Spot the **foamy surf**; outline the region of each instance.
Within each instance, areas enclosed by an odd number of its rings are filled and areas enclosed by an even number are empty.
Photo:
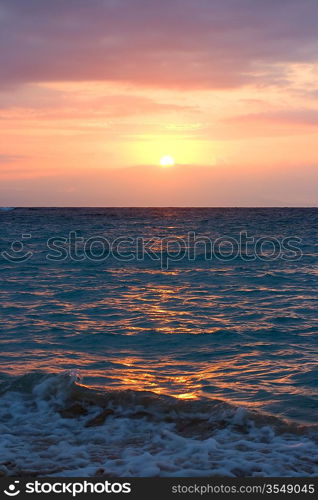
[[[77,372],[50,375],[35,373],[12,379],[7,377],[0,387],[0,470],[4,475],[25,476],[64,476],[153,477],[158,476],[175,477],[224,476],[235,477],[258,476],[316,476],[318,472],[318,435],[316,426],[299,426],[262,413],[258,413],[217,400],[182,401],[166,396],[162,397],[149,392],[125,391],[96,391],[81,384]]]

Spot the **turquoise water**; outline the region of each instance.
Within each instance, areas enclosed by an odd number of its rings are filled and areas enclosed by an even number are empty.
[[[19,208],[12,211],[0,212],[1,238],[1,275],[1,359],[2,403],[0,421],[5,431],[2,465],[6,473],[31,471],[64,475],[93,475],[101,467],[115,475],[276,475],[317,475],[317,341],[318,209],[27,209]],[[114,412],[100,427],[86,428],[87,420],[100,411],[100,396]],[[89,413],[66,419],[58,412],[75,399],[81,401]],[[261,249],[252,242],[232,248],[241,232],[256,240],[267,237]],[[212,252],[199,242],[194,246],[193,235],[198,238],[206,237],[217,244]],[[141,255],[141,238],[152,242],[153,255]],[[112,434],[114,442],[99,442],[101,430]],[[48,246],[47,239],[56,237],[66,238]],[[149,391],[147,402],[140,400],[140,391]],[[81,241],[69,243],[72,230]],[[110,256],[102,237],[114,248]],[[24,241],[23,250],[16,242],[11,250],[11,242]],[[27,424],[21,419],[24,414],[31,414]],[[46,450],[54,445],[55,458]],[[64,447],[60,442],[60,435],[65,435]],[[100,238],[90,245],[91,237]]]

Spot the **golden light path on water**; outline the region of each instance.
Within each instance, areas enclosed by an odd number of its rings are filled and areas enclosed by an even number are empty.
[[[75,361],[78,372],[88,373],[90,380],[95,380],[92,385],[99,388],[123,389],[146,391],[168,395],[181,399],[195,399],[203,397],[226,399],[225,393],[243,393],[256,394],[260,392],[259,378],[262,373],[264,379],[261,390],[266,390],[266,373],[270,371],[271,377],[275,376],[275,370],[269,360],[256,356],[260,342],[254,341],[251,353],[238,353],[219,361],[197,361],[195,367],[191,369],[187,360],[175,362],[174,356],[137,356],[127,348],[124,356],[117,354],[109,370],[95,367],[103,364],[108,359],[108,349],[104,346],[99,350],[79,356],[77,351],[73,351],[66,348],[62,351],[54,349],[54,343],[48,334],[46,341],[51,347],[50,358],[53,363],[41,359],[46,351],[34,349],[32,353],[32,360],[24,360],[23,364],[15,363],[15,374],[23,373],[27,367],[28,371],[37,370],[61,372]],[[126,327],[126,333],[128,337],[149,333],[154,336],[162,334],[167,335],[167,342],[174,342],[174,336],[184,336],[184,342],[194,335],[215,336],[230,324],[229,317],[216,307],[222,298],[220,294],[200,293],[200,288],[192,292],[184,285],[163,285],[152,282],[132,285],[129,290],[106,300],[96,301],[95,307],[124,307],[127,318],[121,317],[121,327]],[[77,324],[75,338],[95,331],[100,333],[111,326],[111,318],[104,319],[86,315],[87,305],[84,301],[76,313]],[[74,314],[72,302],[59,300],[57,306],[65,314],[64,321],[56,317],[56,326],[67,328],[68,315]],[[289,366],[287,361],[285,368],[277,367],[277,392],[286,390],[289,382],[288,378]],[[210,346],[200,345],[197,349],[197,355],[209,358]],[[110,272],[121,278],[130,273],[128,270],[117,269]],[[52,292],[38,290],[36,295],[49,299]],[[50,326],[50,319],[42,320],[36,324],[44,328]],[[159,277],[158,271],[143,270],[149,276]],[[257,407],[260,403],[251,399],[246,404]],[[194,315],[192,306],[200,302],[200,307]],[[165,271],[172,276],[178,276],[178,271]],[[237,303],[235,307],[246,307],[243,301]],[[98,347],[98,334],[90,334],[97,339],[95,347]],[[213,387],[213,392],[205,392],[206,387]],[[218,273],[227,272],[227,268],[220,268]],[[284,348],[284,356],[288,356],[288,348]],[[242,367],[245,374],[242,382]],[[119,320],[115,316],[114,325]],[[125,345],[124,336],[121,344]],[[231,401],[236,401],[232,394]],[[147,318],[146,322],[139,318]],[[294,388],[290,388],[294,392],[298,391]]]

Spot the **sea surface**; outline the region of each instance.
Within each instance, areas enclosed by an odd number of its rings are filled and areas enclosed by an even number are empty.
[[[317,366],[318,322],[318,209],[277,208],[273,209],[91,208],[41,209],[15,208],[0,211],[0,277],[1,281],[0,386],[0,473],[5,475],[138,477],[143,476],[318,476],[318,370]]]

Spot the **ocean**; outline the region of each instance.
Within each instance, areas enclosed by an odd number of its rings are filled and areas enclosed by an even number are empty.
[[[318,209],[272,208],[17,208],[0,211],[1,326],[0,421],[0,474],[18,476],[197,477],[202,476],[261,477],[282,476],[318,476],[318,371],[317,367],[318,321]]]

